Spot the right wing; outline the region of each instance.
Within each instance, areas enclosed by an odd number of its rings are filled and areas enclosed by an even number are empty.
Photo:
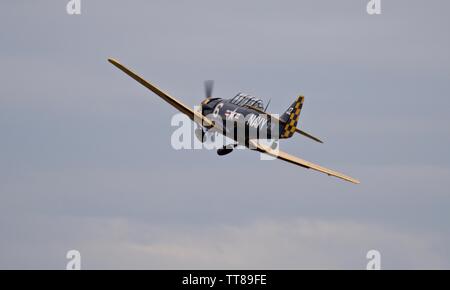
[[[326,174],[330,176],[334,176],[353,183],[357,184],[361,183],[359,181],[353,178],[340,173],[323,167],[310,162],[299,158],[279,150],[274,150],[268,146],[261,144],[256,140],[250,140],[249,142],[251,146],[261,153],[265,153],[274,157],[278,159],[286,161],[300,166],[318,171]]]
[[[214,122],[204,116],[199,112],[193,110],[176,99],[163,91],[157,87],[147,81],[126,67],[115,60],[110,58],[108,61],[128,75],[144,86],[150,90],[181,112],[186,115],[192,120],[198,123],[203,126],[215,127],[218,129],[223,129],[217,127]]]

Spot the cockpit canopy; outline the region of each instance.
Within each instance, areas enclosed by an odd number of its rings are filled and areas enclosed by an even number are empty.
[[[235,97],[230,100],[231,103],[241,106],[247,106],[255,108],[260,110],[264,110],[264,108],[263,101],[260,99],[250,95],[242,93],[238,93]]]

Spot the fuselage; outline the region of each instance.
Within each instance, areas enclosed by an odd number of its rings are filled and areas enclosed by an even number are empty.
[[[238,104],[231,99],[214,98],[207,101],[207,103],[202,105],[203,114],[215,122],[222,125],[222,134],[234,140],[240,144],[247,144],[249,139],[278,139],[280,129],[278,119],[274,118],[269,114],[268,115],[260,105],[260,107]]]

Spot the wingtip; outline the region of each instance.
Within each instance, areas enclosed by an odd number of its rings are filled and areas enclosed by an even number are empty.
[[[360,184],[360,181],[355,179],[351,179],[353,180],[349,180],[353,183],[356,184]]]
[[[109,62],[116,67],[125,72],[128,74],[129,74],[128,69],[118,61],[116,59],[112,58],[107,58],[108,62]]]
[[[113,63],[111,64],[115,64],[114,65],[119,63],[116,59],[112,58],[108,58],[108,60],[107,58],[108,62]]]

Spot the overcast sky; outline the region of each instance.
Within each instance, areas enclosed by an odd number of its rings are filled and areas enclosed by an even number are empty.
[[[271,269],[336,268],[365,269],[367,250],[380,250],[383,268],[450,268],[450,33],[449,1],[382,0],[382,15],[371,16],[366,13],[367,0],[277,1],[130,1],[82,0],[82,15],[68,16],[65,0],[26,1],[1,1],[0,26],[0,268],[65,268],[67,250],[80,250],[83,268],[157,269],[200,268],[267,268]],[[299,93],[306,96],[299,127],[324,139],[326,144],[318,144],[298,135],[281,143],[285,151],[360,179],[362,184],[355,185],[280,161],[261,161],[257,153],[241,149],[221,158],[211,150],[173,150],[169,141],[174,130],[169,123],[176,110],[105,61],[109,56],[117,59],[192,107],[204,99],[203,80],[216,80],[214,96],[228,98],[241,91],[272,100],[269,110],[281,114]]]

